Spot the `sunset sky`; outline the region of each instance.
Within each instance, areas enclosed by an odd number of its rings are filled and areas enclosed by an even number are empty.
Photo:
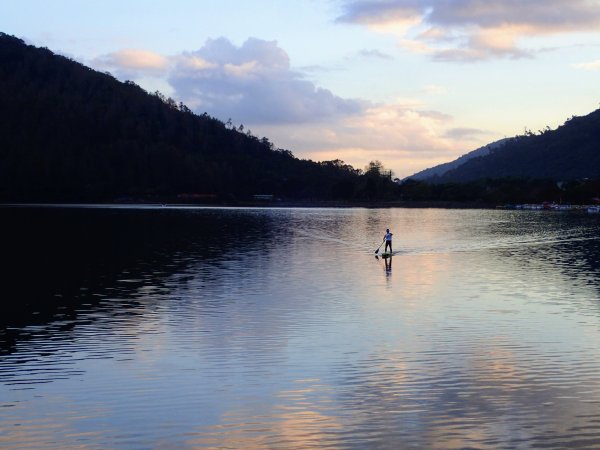
[[[181,0],[159,1],[115,0],[5,0],[0,3],[0,31],[67,56],[101,71],[108,71],[121,80],[133,80],[148,91],[158,90],[200,113],[205,112],[270,139],[277,147],[291,150],[296,156],[320,161],[338,158],[361,169],[371,160],[379,160],[400,178],[443,162],[501,138],[560,125],[573,115],[584,115],[600,107],[600,0],[278,0]]]

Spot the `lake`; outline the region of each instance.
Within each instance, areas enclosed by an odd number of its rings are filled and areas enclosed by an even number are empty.
[[[532,211],[413,209],[255,209],[142,206],[112,207],[84,206],[52,207],[1,207],[3,276],[0,327],[0,447],[4,449],[45,448],[157,448],[332,449],[581,448],[600,447],[600,220],[591,214]],[[385,260],[374,255],[388,227],[394,234],[395,257]]]

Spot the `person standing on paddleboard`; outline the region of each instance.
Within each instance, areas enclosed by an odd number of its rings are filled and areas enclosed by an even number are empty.
[[[384,237],[385,243],[384,253],[385,251],[386,253],[389,246],[389,252],[391,255],[392,251],[392,239],[393,233],[391,233],[389,229],[386,229],[386,233]]]

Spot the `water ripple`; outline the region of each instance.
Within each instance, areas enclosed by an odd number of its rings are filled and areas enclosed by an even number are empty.
[[[7,292],[24,306],[16,315],[4,315],[0,332],[0,447],[5,448],[448,448],[600,448],[600,307],[598,223],[577,215],[551,215],[503,211],[254,209],[68,209],[64,211],[22,211],[4,219],[12,233],[44,219],[60,243],[77,237],[78,246],[59,249],[54,242],[37,241],[20,248],[6,241],[7,254],[16,261],[34,261],[46,254],[62,255],[36,285],[28,284],[31,273],[16,272]],[[399,254],[389,261],[373,258],[382,230],[393,229]],[[98,243],[76,233],[86,228]]]

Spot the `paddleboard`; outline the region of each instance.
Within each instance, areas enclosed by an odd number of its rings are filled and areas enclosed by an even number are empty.
[[[382,252],[380,255],[381,257],[386,258],[397,254],[400,251],[394,251],[392,252]]]

